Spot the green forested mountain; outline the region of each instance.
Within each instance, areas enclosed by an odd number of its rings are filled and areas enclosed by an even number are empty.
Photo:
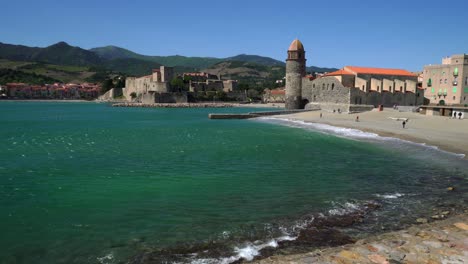
[[[60,42],[44,48],[30,47],[0,43],[0,58],[8,59],[14,61],[26,61],[47,63],[61,65],[75,65],[79,66],[100,65],[104,63],[102,59],[94,53],[90,51],[77,47],[73,47],[64,42]]]
[[[224,61],[238,61],[249,62],[267,66],[285,66],[285,62],[280,61],[267,57],[266,57],[255,55],[254,55],[241,54],[236,56],[225,58]]]
[[[143,55],[115,46],[110,46],[95,48],[88,50],[72,46],[64,42],[60,42],[44,48],[7,44],[0,42],[0,69],[6,68],[31,74],[37,74],[64,82],[75,81],[98,81],[111,73],[135,76],[150,74],[152,69],[162,65],[175,67],[176,73],[207,70],[234,79],[248,79],[253,81],[280,79],[284,74],[285,63],[268,57],[242,54],[236,56],[225,58],[201,57],[187,57],[178,55],[170,56],[151,56]],[[307,70],[319,72],[336,70],[310,66]]]

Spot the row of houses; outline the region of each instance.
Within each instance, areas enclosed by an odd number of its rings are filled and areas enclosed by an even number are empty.
[[[22,83],[8,83],[2,87],[0,94],[3,98],[18,99],[83,99],[90,100],[98,97],[101,88],[99,84],[88,83],[76,84],[71,83],[65,84],[59,83],[40,85],[33,85]]]

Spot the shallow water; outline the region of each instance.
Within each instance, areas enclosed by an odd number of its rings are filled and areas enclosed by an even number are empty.
[[[296,239],[299,229],[310,222],[311,216],[327,216],[346,215],[361,208],[370,201],[382,206],[366,216],[363,223],[347,228],[348,233],[357,235],[395,228],[413,221],[416,217],[430,215],[435,206],[461,207],[466,201],[467,162],[458,156],[421,145],[369,135],[358,137],[282,120],[208,120],[207,115],[214,112],[247,112],[255,109],[160,109],[112,108],[102,103],[0,102],[0,218],[1,224],[0,263],[97,263],[142,262],[148,254],[161,255],[161,259],[183,262],[229,262],[242,258],[252,258],[262,248],[277,246],[278,241]],[[447,186],[457,186],[457,196],[446,192]],[[185,253],[181,258],[173,258],[178,251]]]

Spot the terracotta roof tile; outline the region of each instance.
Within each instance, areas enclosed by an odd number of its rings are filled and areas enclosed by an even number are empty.
[[[354,75],[354,74],[350,72],[343,69],[340,69],[340,70],[323,75],[324,77],[331,76],[347,75]]]
[[[359,74],[365,74],[386,75],[406,76],[410,76],[417,77],[417,75],[405,70],[401,69],[393,69],[381,68],[363,67],[351,66],[347,66],[343,69],[346,69],[352,72]]]

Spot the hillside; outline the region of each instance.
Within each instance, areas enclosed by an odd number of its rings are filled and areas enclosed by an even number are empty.
[[[97,82],[102,81],[112,74],[119,74],[135,76],[141,76],[150,74],[152,69],[162,65],[174,67],[176,73],[205,70],[211,73],[220,74],[226,78],[236,79],[260,85],[264,82],[271,82],[276,79],[284,78],[285,63],[272,58],[255,55],[240,54],[236,56],[224,58],[202,57],[189,57],[177,55],[171,56],[151,56],[143,55],[115,46],[110,46],[95,48],[88,50],[72,46],[64,42],[60,42],[44,48],[0,43],[0,69],[10,69],[28,74],[34,74],[43,76],[63,82],[82,82],[86,81]],[[317,72],[337,70],[311,66],[306,70]]]
[[[27,74],[34,74],[54,79],[54,82],[62,82],[66,83],[70,82],[75,83],[79,83],[90,80],[96,73],[96,69],[92,69],[89,67],[83,66],[79,66],[59,65],[42,63],[38,62],[16,61],[12,61],[4,59],[0,59],[0,69],[6,69],[15,70],[17,73],[20,72]]]
[[[208,68],[221,62],[230,61],[240,61],[253,63],[266,66],[285,66],[285,62],[268,57],[253,55],[242,54],[225,58],[201,57],[189,57],[177,55],[171,56],[152,56],[142,55],[120,47],[112,46],[107,46],[105,47],[101,47],[90,49],[90,51],[94,52],[102,59],[110,60],[117,59],[126,59],[128,58],[154,62],[163,65],[173,67],[184,67],[193,71],[199,71],[202,69]],[[324,68],[313,66],[311,66],[306,69],[311,72],[330,72],[338,69],[333,68]]]
[[[207,57],[187,57],[178,55],[168,56],[150,56],[138,54],[134,52],[130,51],[126,49],[114,46],[105,46],[107,47],[102,47],[90,49],[90,51],[95,53],[97,55],[102,59],[112,60],[117,59],[137,59],[143,61],[148,61],[171,67],[181,66],[189,68],[192,68],[192,70],[199,70],[210,66],[221,61],[222,59]]]
[[[0,84],[13,83],[24,83],[41,85],[46,83],[50,83],[48,84],[59,82],[58,80],[42,75],[35,74],[33,73],[28,73],[20,71],[9,69],[0,69]]]
[[[103,63],[102,59],[94,53],[78,47],[73,47],[64,42],[60,42],[44,48],[30,47],[0,43],[0,58],[16,61],[27,61],[38,62],[62,65],[76,65],[80,66],[99,65]]]
[[[236,56],[230,57],[229,57],[222,60],[229,61],[238,61],[249,62],[267,66],[285,66],[285,62],[279,61],[268,57],[264,57],[256,55],[253,55],[241,54]]]

